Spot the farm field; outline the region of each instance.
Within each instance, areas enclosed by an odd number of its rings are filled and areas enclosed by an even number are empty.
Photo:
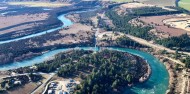
[[[8,16],[0,16],[0,21],[1,19],[0,24],[1,24],[0,29],[1,27],[0,32],[1,30],[0,34],[1,34],[17,31],[21,31],[25,29],[34,27],[40,25],[38,24],[43,24],[40,21],[46,20],[49,16],[48,13],[41,13],[37,14],[26,14],[22,15]],[[35,21],[35,23],[31,23],[33,22]],[[19,26],[16,26],[17,25]],[[10,28],[11,27],[13,28]]]
[[[68,6],[71,4],[67,3],[55,3],[41,2],[10,2],[7,4],[12,5],[22,5],[30,7],[59,7]]]
[[[163,21],[163,20],[168,19],[170,19],[176,17],[177,19],[177,15],[166,15],[162,16],[154,16],[146,17],[142,17],[139,19],[147,24],[151,24],[155,26],[156,30],[160,31],[158,32],[163,32],[162,36],[166,36],[164,38],[175,36],[179,36],[183,34],[188,33],[188,31],[186,31],[180,28],[174,28],[167,25],[166,26],[164,22]]]
[[[180,0],[179,2],[179,6],[190,11],[190,0]]]
[[[175,28],[184,29],[182,30],[190,31],[190,26],[189,28],[190,24],[190,18],[189,17],[186,17],[182,18],[174,18],[163,20],[163,21],[165,24]]]
[[[147,7],[153,7],[154,5],[145,4],[141,3],[125,3],[127,4],[122,4],[120,7],[125,10],[128,9],[138,8]]]
[[[163,6],[175,6],[175,0],[135,0],[137,1],[148,4],[156,5]]]

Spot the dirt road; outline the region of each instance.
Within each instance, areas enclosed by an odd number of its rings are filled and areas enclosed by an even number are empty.
[[[166,50],[167,52],[174,53],[177,51],[173,50],[172,50],[168,48],[161,46],[163,45],[154,44],[148,41],[134,36],[130,35],[125,35],[128,37],[134,41],[135,41],[143,45],[145,45],[152,48],[162,50]],[[179,51],[179,53],[184,53],[182,54],[190,55],[190,53],[189,52]]]

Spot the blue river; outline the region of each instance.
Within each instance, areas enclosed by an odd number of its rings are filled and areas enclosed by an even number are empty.
[[[166,90],[168,89],[169,83],[169,76],[168,72],[163,64],[160,62],[153,56],[145,52],[140,51],[131,49],[121,48],[117,47],[117,48],[110,47],[106,48],[110,50],[115,50],[123,52],[127,52],[141,57],[148,61],[151,67],[152,73],[150,77],[146,82],[136,85],[129,89],[126,89],[126,90],[125,94],[165,94]],[[41,63],[49,59],[54,57],[56,54],[69,50],[76,49],[93,50],[97,51],[98,49],[94,47],[78,47],[76,48],[72,48],[58,49],[47,52],[39,56],[33,58],[29,60],[25,60],[20,62],[16,62],[0,66],[0,70],[5,70],[14,69],[22,67],[31,66],[35,64]],[[53,32],[67,26],[71,26],[73,23],[72,21],[66,18],[65,18],[64,14],[59,16],[58,15],[58,19],[63,22],[63,26],[45,31],[44,31],[40,33],[30,35],[23,37],[5,41],[0,41],[0,44],[2,44],[20,40],[30,38],[37,36],[39,36],[45,34],[49,32]]]
[[[111,50],[115,50],[123,52],[127,52],[141,57],[146,60],[150,65],[152,72],[152,73],[149,79],[144,83],[138,84],[131,88],[126,90],[125,94],[165,94],[166,90],[168,89],[169,81],[169,75],[164,65],[160,62],[153,56],[147,53],[140,51],[131,49],[123,48],[118,48],[120,47],[114,48],[108,47],[107,49]],[[25,60],[20,62],[16,62],[5,65],[0,66],[0,70],[5,70],[14,69],[22,67],[31,66],[35,64],[37,64],[45,61],[49,59],[54,57],[57,54],[61,52],[62,52],[75,49],[94,50],[98,50],[97,48],[93,47],[79,47],[75,48],[69,48],[59,49],[47,52],[40,56],[38,56],[29,60]]]

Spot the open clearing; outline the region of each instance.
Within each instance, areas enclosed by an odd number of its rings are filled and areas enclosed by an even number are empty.
[[[148,4],[156,5],[161,6],[175,6],[175,0],[135,0],[137,1]]]
[[[10,16],[0,16],[0,34],[3,34],[11,32],[23,30],[29,28],[33,28],[31,27],[38,26],[39,24],[43,24],[41,23],[36,21],[41,21],[45,20],[49,17],[48,14],[49,13],[41,13],[39,14],[29,14],[31,15],[27,14],[22,15]],[[29,22],[34,22],[32,23]],[[8,27],[13,27],[11,28]],[[28,24],[25,24],[26,23]]]
[[[179,6],[190,11],[190,0],[180,0],[179,2]]]
[[[48,2],[8,2],[9,5],[21,5],[31,7],[53,7],[51,8],[56,7],[60,7],[72,5],[68,3],[54,3],[50,2],[52,3]]]
[[[120,6],[123,10],[123,8],[126,9],[138,8],[147,7],[153,7],[154,5],[147,4],[139,3],[125,3],[127,4],[123,4]]]
[[[74,24],[67,29],[63,29],[59,31],[59,35],[60,34],[63,36],[58,39],[54,40],[50,40],[46,41],[47,42],[42,45],[46,46],[53,45],[61,43],[64,44],[79,43],[85,42],[89,41],[90,37],[92,37],[94,33],[95,32],[91,30],[92,26],[83,25],[79,23],[76,23]],[[57,35],[53,35],[56,37],[57,37]]]
[[[164,20],[163,22],[168,25],[172,27],[182,29],[188,31],[190,31],[190,17],[188,18],[173,18]]]
[[[26,84],[22,87],[17,88],[13,90],[8,91],[7,94],[21,94],[22,91],[22,94],[27,94],[33,91],[37,86],[37,84],[35,83],[29,83],[27,84]]]
[[[177,18],[177,17],[181,18],[181,15],[164,15],[162,16],[157,16],[143,17],[139,18],[139,19],[147,24],[153,25],[156,29],[157,30],[160,32],[164,32],[162,33],[169,35],[169,37],[175,36],[179,36],[183,34],[187,33],[189,32],[182,29],[174,28],[167,25],[162,21],[166,19]]]

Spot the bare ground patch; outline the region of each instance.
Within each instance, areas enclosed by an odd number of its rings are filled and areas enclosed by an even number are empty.
[[[163,20],[168,19],[174,17],[176,17],[176,15],[165,15],[161,16],[157,16],[143,17],[139,18],[139,19],[147,24],[154,26],[158,33],[162,33],[164,36],[166,34],[170,37],[175,36],[179,36],[183,34],[187,33],[187,31],[180,29],[174,28],[167,25],[163,22]]]
[[[68,3],[63,3],[49,2],[8,2],[9,5],[21,5],[29,7],[60,7],[72,5]]]
[[[11,91],[6,92],[9,94],[21,94],[22,91],[22,94],[28,94],[34,90],[37,86],[37,84],[35,83],[29,83],[27,84],[26,84],[22,87],[17,88]]]
[[[58,44],[68,44],[77,43],[89,41],[92,37],[94,33],[94,31],[90,29],[92,29],[92,26],[91,26],[84,25],[77,23],[73,25],[67,29],[63,29],[59,31],[59,34],[63,36],[62,37],[58,39],[54,40],[50,40],[46,41],[47,42],[42,45],[46,46]]]
[[[40,13],[38,14],[29,14],[31,15],[27,14],[22,15],[10,16],[0,16],[0,21],[1,19],[0,24],[1,24],[0,27],[1,31],[0,29],[0,34],[4,34],[7,33],[21,30],[34,27],[39,25],[43,23],[37,22],[40,21],[46,20],[49,16],[48,13]],[[18,24],[22,24],[18,26],[17,26]],[[31,22],[33,23],[30,23]]]
[[[181,18],[172,18],[164,20],[163,21],[165,24],[170,26],[174,28],[177,28],[182,29],[186,31],[190,31],[190,17],[185,17]]]
[[[175,6],[175,0],[136,0],[138,1],[146,4],[150,4],[162,6]]]
[[[154,5],[147,4],[139,3],[125,3],[127,4],[123,4],[119,7],[121,8],[128,9],[136,8],[149,7],[153,7]]]

